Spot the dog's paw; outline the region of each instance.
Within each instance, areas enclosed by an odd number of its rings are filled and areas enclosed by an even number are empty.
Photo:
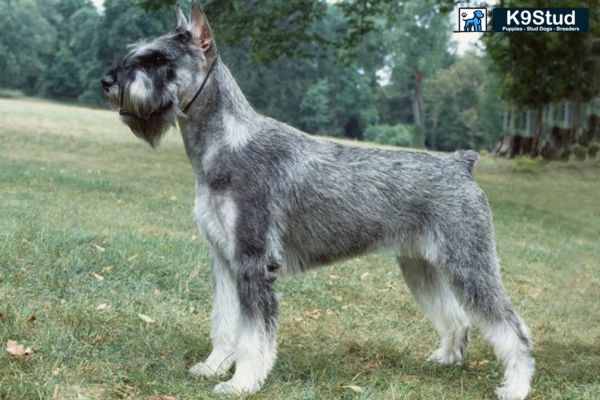
[[[233,379],[217,384],[214,388],[214,393],[224,395],[238,395],[253,394],[259,390],[259,385],[246,385],[238,383],[235,383]]]
[[[443,365],[457,365],[461,364],[462,360],[462,356],[460,351],[453,351],[442,348],[439,348],[430,355],[427,360],[433,362]]]
[[[221,376],[227,373],[227,369],[225,369],[220,366],[214,368],[203,362],[199,362],[191,367],[188,371],[191,375],[197,376],[210,377]]]
[[[526,398],[529,393],[530,389],[529,385],[513,385],[511,386],[501,386],[496,389],[496,394],[499,400],[522,400],[526,399]]]

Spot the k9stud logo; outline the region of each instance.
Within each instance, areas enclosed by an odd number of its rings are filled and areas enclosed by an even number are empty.
[[[493,30],[496,32],[587,32],[589,28],[589,10],[586,8],[495,8],[493,11]]]

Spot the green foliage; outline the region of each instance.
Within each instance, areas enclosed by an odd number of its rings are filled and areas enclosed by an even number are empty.
[[[313,45],[326,46],[340,54],[356,55],[357,44],[362,42],[366,36],[383,32],[387,26],[395,25],[401,20],[398,16],[404,6],[404,2],[394,2],[387,0],[371,0],[367,1],[345,0],[333,2],[318,0],[261,0],[259,4],[246,0],[206,0],[201,3],[220,39],[229,46],[236,47],[242,37],[249,43],[253,56],[258,60],[268,63],[282,58],[310,56]],[[322,34],[319,27],[326,18],[328,10],[332,6],[327,3],[334,3],[333,7],[338,8],[345,22],[344,28],[339,31],[341,35],[333,39]],[[458,3],[466,3],[466,0],[427,0],[426,5],[435,9],[437,13],[447,13]],[[148,10],[171,9],[178,0],[138,0],[137,3]],[[424,1],[410,1],[405,3],[420,4]]]
[[[329,126],[330,120],[330,106],[329,102],[330,94],[330,87],[327,79],[323,79],[310,86],[307,90],[300,104],[300,108],[301,116],[299,121],[301,128],[311,133],[326,132]]]
[[[364,140],[386,145],[392,145],[406,147],[414,146],[415,136],[414,127],[402,124],[392,125],[370,125],[366,130],[364,134]]]
[[[591,159],[596,158],[597,155],[600,149],[600,144],[596,143],[591,143],[588,147],[588,157]]]
[[[459,58],[454,54],[450,39],[452,24],[446,12],[462,0],[407,0],[402,2],[345,0],[334,2],[315,0],[293,0],[284,2],[273,0],[207,0],[202,2],[213,27],[221,56],[232,71],[251,103],[261,112],[311,132],[361,140],[368,125],[411,125],[414,146],[443,150],[492,147],[501,131],[501,113],[506,107],[499,97],[500,90],[514,104],[537,104],[570,92],[573,98],[584,99],[598,92],[597,58],[591,57],[592,36],[600,24],[592,24],[593,34],[527,35],[484,35],[491,58],[469,54]],[[98,82],[104,72],[125,54],[129,43],[162,34],[174,27],[174,16],[170,7],[175,1],[149,0],[104,0],[104,11],[101,15],[89,0],[13,0],[0,2],[0,24],[3,28],[0,44],[0,86],[29,94],[97,105],[106,103]],[[534,0],[514,1],[505,4],[535,4]],[[598,12],[592,10],[592,22],[597,20]]]
[[[321,35],[316,26],[325,17],[328,7],[327,2],[311,0],[263,0],[259,2],[244,0],[208,0],[200,2],[209,19],[220,43],[236,48],[242,40],[247,44],[255,61],[263,63],[268,63],[291,57],[301,57],[309,54],[309,49],[315,44],[323,45],[329,43],[327,39]],[[175,4],[177,0],[140,0],[136,2],[146,9],[151,11],[162,10],[170,11]]]
[[[487,54],[493,61],[493,69],[503,80],[502,91],[504,98],[513,105],[539,107],[550,102],[571,98],[580,101],[590,100],[600,92],[600,80],[598,72],[600,68],[600,58],[594,55],[594,43],[600,32],[600,12],[597,7],[592,7],[594,1],[569,0],[561,2],[561,7],[590,7],[590,33],[510,33],[492,33],[483,36]],[[505,7],[548,7],[546,0],[505,0],[499,5]]]
[[[576,160],[580,161],[584,161],[586,158],[588,151],[587,147],[583,146],[579,144],[575,144],[573,147],[573,154]]]
[[[38,88],[39,78],[46,69],[45,60],[52,52],[56,37],[56,31],[46,19],[38,6],[39,2],[32,0],[0,1],[0,26],[2,30],[0,37],[0,87],[24,90],[28,94],[34,93]]]
[[[47,73],[51,79],[46,80],[45,92],[51,97],[63,100],[73,99],[78,97],[80,93],[81,87],[79,76],[80,67],[70,51],[63,46],[56,55],[54,63],[48,68]]]
[[[511,171],[515,172],[528,173],[533,173],[539,171],[540,167],[546,162],[540,158],[532,158],[528,156],[523,156],[511,161],[510,167]]]
[[[391,84],[388,93],[389,101],[404,109],[409,109],[408,119],[401,118],[399,110],[391,110],[392,116],[387,118],[386,123],[409,123],[415,125],[416,145],[424,148],[428,143],[427,130],[425,118],[426,108],[424,103],[423,84],[438,69],[448,65],[453,61],[449,51],[449,40],[452,29],[450,20],[446,14],[441,13],[434,0],[426,1],[411,1],[403,2],[395,15],[386,25],[386,30],[383,34],[385,39],[385,48],[389,50],[388,60],[390,60]]]
[[[438,70],[432,77],[425,82],[424,94],[427,113],[427,126],[429,143],[431,147],[443,150],[450,150],[460,148],[473,148],[492,147],[498,139],[501,129],[501,114],[504,109],[503,103],[498,96],[497,83],[494,76],[490,76],[484,59],[474,53],[468,53],[447,68]]]

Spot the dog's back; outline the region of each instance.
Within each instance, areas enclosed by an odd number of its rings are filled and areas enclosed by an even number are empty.
[[[284,263],[292,273],[385,247],[414,254],[427,252],[425,241],[431,237],[452,237],[455,233],[453,228],[467,231],[469,227],[462,227],[464,218],[468,218],[470,223],[479,217],[478,230],[492,234],[486,198],[472,177],[473,169],[478,157],[475,151],[462,151],[451,154],[442,154],[408,151],[350,147],[310,137],[284,124],[271,121],[278,127],[256,135],[255,143],[250,143],[252,155],[265,151],[265,161],[271,163],[274,159],[266,154],[279,154],[278,168],[259,168],[255,171],[277,169],[277,174],[266,177],[255,176],[258,181],[268,179],[273,192],[271,207],[284,230],[281,234],[286,258]]]

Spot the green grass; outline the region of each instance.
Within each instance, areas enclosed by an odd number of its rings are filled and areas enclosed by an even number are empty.
[[[209,353],[210,284],[207,246],[196,230],[192,215],[194,178],[177,134],[171,133],[159,151],[154,151],[133,137],[113,113],[31,100],[0,99],[0,341],[3,348],[9,338],[34,348],[37,352],[27,360],[17,360],[0,350],[0,400],[59,399],[150,399],[167,394],[179,399],[210,399],[216,380],[191,379],[185,369]],[[331,266],[279,284],[283,299],[278,361],[263,390],[254,399],[491,399],[502,372],[488,345],[475,332],[467,361],[462,367],[440,367],[424,361],[437,342],[433,329],[416,307],[390,254],[370,255]],[[599,162],[537,163],[523,168],[511,162],[483,158],[476,175],[491,199],[505,284],[516,305],[533,330],[537,368],[531,399],[599,399],[600,393],[600,166]],[[137,314],[152,316],[156,323],[144,323]],[[357,394],[346,385],[359,385],[365,392]],[[110,304],[106,312],[95,311],[100,303]],[[317,320],[310,315],[316,308],[322,312]]]

